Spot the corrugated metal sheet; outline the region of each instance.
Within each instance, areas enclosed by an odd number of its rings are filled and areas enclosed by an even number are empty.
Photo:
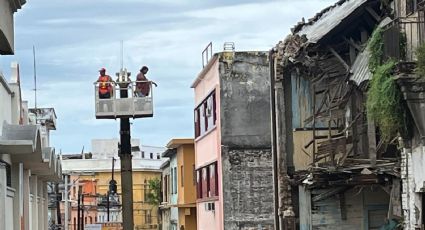
[[[340,5],[336,5],[332,8],[331,8],[326,12],[316,21],[310,24],[304,25],[300,31],[295,34],[302,35],[306,35],[307,39],[308,39],[308,43],[316,43],[324,36],[331,31],[337,26],[348,16],[352,13],[359,7],[369,0],[347,0]]]
[[[351,75],[350,80],[354,81],[357,85],[359,85],[363,82],[372,78],[372,74],[369,69],[368,65],[369,63],[370,53],[367,47],[357,56],[357,57],[350,70]],[[382,28],[386,26],[393,21],[391,19],[387,17],[387,18],[383,19],[378,26],[378,27]]]
[[[368,65],[370,56],[370,51],[366,48],[358,55],[350,70],[351,75],[350,80],[355,82],[358,85],[367,80],[371,80],[372,74],[369,69]]]

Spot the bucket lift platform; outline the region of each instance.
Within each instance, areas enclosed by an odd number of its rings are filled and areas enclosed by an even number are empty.
[[[153,89],[151,81],[132,81],[128,82],[122,82],[118,84],[111,83],[112,87],[112,93],[111,97],[106,99],[102,98],[99,98],[99,83],[97,82],[94,83],[95,95],[95,107],[96,119],[106,119],[129,118],[134,118],[153,117]],[[141,97],[136,95],[135,91],[137,83],[141,83],[148,84],[150,89],[149,95]],[[120,90],[128,90],[128,98],[119,98]],[[123,85],[128,85],[124,88]]]

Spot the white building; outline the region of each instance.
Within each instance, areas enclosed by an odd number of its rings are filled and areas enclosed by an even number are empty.
[[[113,157],[117,159],[119,158],[118,151],[119,153],[119,139],[115,138],[116,139],[92,139],[92,159],[110,159]],[[133,159],[157,159],[155,160],[161,159],[161,153],[167,150],[163,147],[152,146],[146,145],[140,145],[140,139],[131,139],[132,151]]]
[[[20,229],[43,230],[48,228],[48,194],[47,183],[54,181],[60,181],[61,177],[61,165],[53,147],[52,149],[49,144],[49,132],[56,129],[56,116],[53,108],[32,110],[28,111],[27,102],[22,100],[18,64],[12,63],[12,75],[10,83],[7,82],[2,74],[0,74],[0,150],[0,229],[12,229],[16,230]]]

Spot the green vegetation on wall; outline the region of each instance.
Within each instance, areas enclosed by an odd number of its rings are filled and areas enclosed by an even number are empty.
[[[368,43],[367,49],[370,51],[369,68],[372,73],[374,73],[378,67],[382,64],[382,58],[384,53],[383,30],[380,28],[378,28],[374,30]]]
[[[425,43],[422,43],[416,50],[417,61],[416,74],[417,74],[422,78],[424,78],[425,76]]]
[[[368,116],[374,120],[380,131],[381,139],[385,142],[390,142],[393,138],[405,133],[406,108],[402,99],[402,94],[398,86],[393,77],[393,72],[397,63],[393,60],[383,61],[384,50],[383,35],[382,29],[377,28],[373,33],[369,41],[368,46],[370,53],[369,68],[372,73],[372,78],[370,81],[367,96],[367,110]]]

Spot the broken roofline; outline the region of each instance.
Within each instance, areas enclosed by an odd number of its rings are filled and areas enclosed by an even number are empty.
[[[276,49],[283,50],[282,56],[295,58],[301,49],[307,47],[311,44],[317,44],[326,38],[337,32],[339,29],[343,28],[356,18],[361,10],[365,10],[374,20],[378,21],[382,18],[373,10],[373,6],[380,3],[378,0],[342,0],[331,6],[326,8],[320,12],[306,23],[305,24],[304,19],[291,29],[292,33],[286,37],[284,41],[279,42],[276,46]],[[348,19],[353,18],[352,21]]]

